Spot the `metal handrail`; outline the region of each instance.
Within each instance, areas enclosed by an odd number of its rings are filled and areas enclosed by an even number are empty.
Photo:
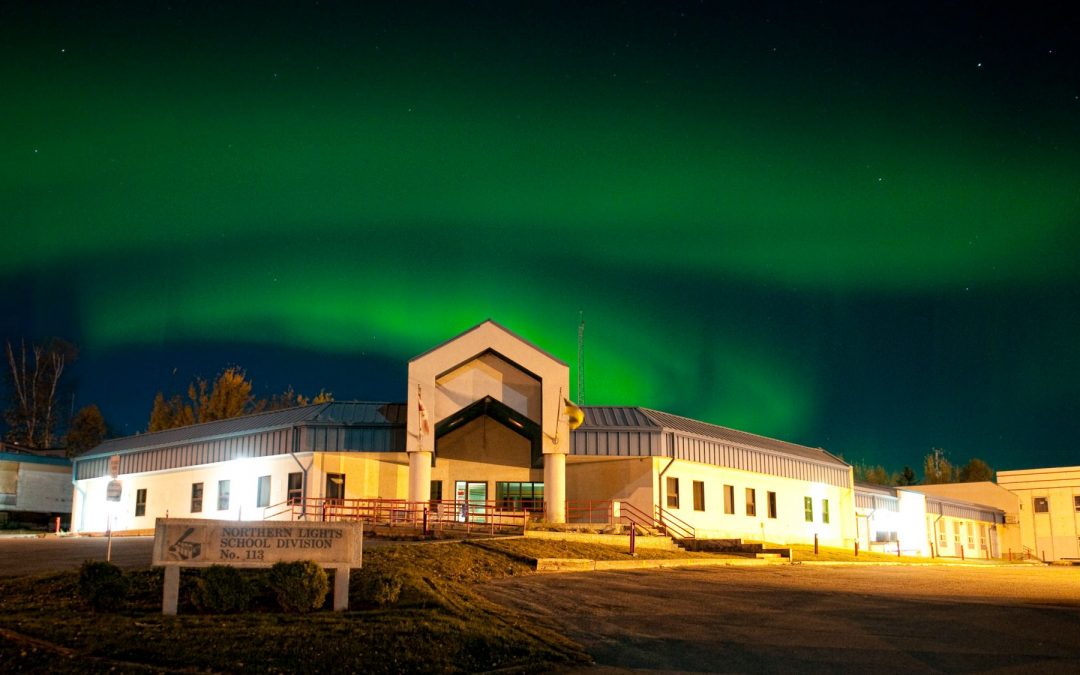
[[[566,500],[565,505],[565,519],[567,523],[586,524],[598,524],[602,523],[609,524],[613,523],[612,510],[612,502],[608,500]]]
[[[390,527],[412,527],[423,526],[432,531],[447,529],[488,531],[492,533],[508,529],[524,531],[528,514],[526,510],[509,509],[495,500],[482,501],[466,500],[442,500],[413,502],[401,499],[354,499],[309,498],[294,501],[291,505],[293,519],[303,518],[324,521],[362,521]]]
[[[696,538],[696,529],[692,526],[672,514],[659,505],[655,505],[658,520],[664,525],[666,529],[681,538],[688,539],[692,539]]]
[[[650,516],[640,509],[629,502],[620,502],[620,517],[628,521],[633,526],[637,526],[647,530],[652,529],[666,531],[663,523]]]

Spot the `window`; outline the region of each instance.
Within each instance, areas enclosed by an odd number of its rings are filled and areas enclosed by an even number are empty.
[[[967,525],[967,545],[969,549],[974,550],[975,546],[974,533],[974,525],[970,521]]]
[[[667,507],[675,509],[679,508],[679,482],[677,477],[668,477],[666,480],[667,491],[666,500]]]
[[[295,504],[299,504],[303,502],[304,482],[302,472],[288,473],[287,501],[290,505]]]
[[[769,491],[767,494],[768,518],[775,519],[777,518],[777,500],[775,492]]]
[[[501,509],[518,511],[523,510],[532,510],[543,504],[544,498],[544,483],[520,482],[496,482],[496,498],[497,508]]]
[[[145,516],[146,507],[147,489],[139,489],[136,491],[135,512],[135,516],[138,517]]]
[[[939,550],[948,546],[948,541],[947,530],[943,522],[938,530],[939,541],[938,546],[939,546]]]
[[[218,480],[218,510],[228,510],[230,501],[230,480]]]
[[[342,503],[345,497],[345,483],[346,475],[343,473],[326,473],[325,494],[326,499],[332,503]]]
[[[1074,510],[1078,512],[1080,512],[1080,496],[1074,496]]]
[[[257,477],[257,496],[256,507],[267,507],[270,503],[270,475]]]
[[[756,490],[752,488],[746,488],[746,496],[745,511],[747,516],[756,516]]]
[[[827,499],[822,499],[822,522],[825,524],[829,524],[830,520],[829,509],[829,503]]]
[[[192,513],[198,513],[202,511],[203,483],[192,483],[190,511]]]
[[[1048,499],[1045,497],[1033,497],[1034,507],[1034,513],[1048,513]]]
[[[813,501],[811,497],[804,497],[804,504],[805,522],[813,522]]]
[[[429,500],[433,502],[438,502],[442,500],[442,491],[443,485],[442,480],[432,480],[430,484]]]
[[[705,490],[703,481],[693,481],[692,485],[693,489],[693,507],[695,511],[705,511]]]
[[[980,524],[980,548],[984,550],[987,549],[987,526],[984,524]]]
[[[961,546],[961,523],[958,521],[953,521],[954,546],[959,547]]]

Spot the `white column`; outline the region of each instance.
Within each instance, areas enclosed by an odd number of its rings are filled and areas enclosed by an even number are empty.
[[[415,502],[426,501],[430,500],[431,466],[432,452],[424,450],[409,452],[409,481],[408,500]]]
[[[544,455],[544,485],[546,521],[552,523],[565,523],[566,484],[565,479],[565,455],[560,453],[550,453]]]

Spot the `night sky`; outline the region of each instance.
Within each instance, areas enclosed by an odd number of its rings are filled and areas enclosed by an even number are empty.
[[[489,317],[570,363],[575,383],[578,311],[586,320],[586,404],[637,404],[826,449],[855,461],[918,467],[931,447],[944,448],[956,463],[977,455],[1000,469],[1078,463],[1080,356],[1080,24],[1070,10],[1043,5],[872,3],[618,4],[544,3],[230,4],[5,2],[0,5],[0,228],[0,339],[64,337],[80,345],[74,405],[98,404],[117,434],[145,431],[154,392],[181,392],[196,373],[209,378],[231,363],[245,367],[262,396],[293,386],[310,394],[325,386],[339,399],[405,400],[407,359]]]

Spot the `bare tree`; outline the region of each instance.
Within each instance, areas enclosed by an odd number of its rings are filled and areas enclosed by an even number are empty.
[[[34,344],[28,349],[25,341],[20,341],[20,347],[16,351],[10,341],[6,343],[10,403],[5,412],[5,418],[9,426],[7,440],[33,448],[51,448],[57,443],[57,391],[66,365],[75,359],[76,353],[75,347],[61,340],[55,339],[44,345]]]

